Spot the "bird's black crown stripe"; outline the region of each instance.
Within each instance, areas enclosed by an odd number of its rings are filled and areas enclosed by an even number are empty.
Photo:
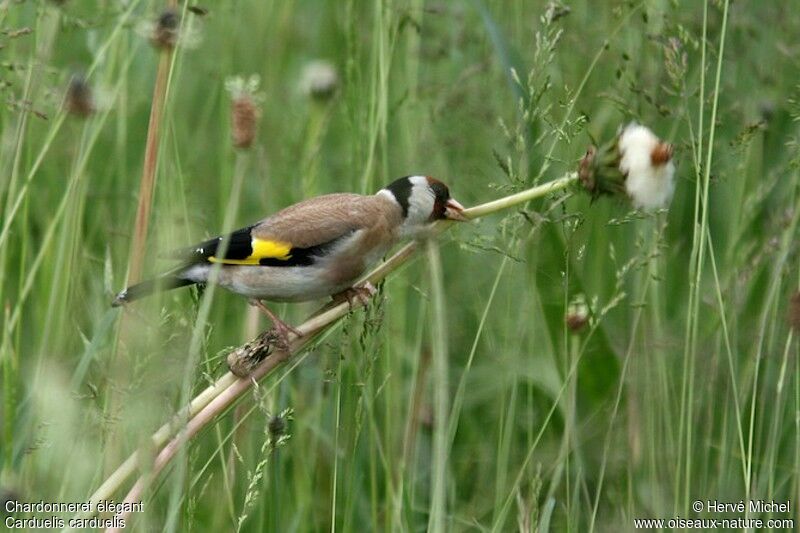
[[[402,178],[400,178],[394,181],[384,188],[391,192],[401,207],[404,218],[407,217],[409,208],[410,199],[413,187],[413,184],[410,179],[410,175]]]

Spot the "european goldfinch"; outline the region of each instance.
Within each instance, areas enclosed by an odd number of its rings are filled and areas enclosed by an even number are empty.
[[[339,193],[320,196],[292,205],[257,223],[224,236],[217,237],[178,252],[179,266],[153,279],[136,284],[119,293],[111,305],[119,306],[159,291],[209,282],[214,265],[221,263],[215,282],[223,288],[246,297],[269,316],[283,341],[288,343],[288,332],[299,333],[277,317],[260,301],[297,302],[313,300],[329,296],[365,298],[364,292],[372,293],[373,287],[352,287],[370,265],[375,264],[397,241],[424,236],[431,223],[443,219],[466,221],[462,205],[452,198],[446,185],[430,176],[411,176],[398,179],[373,195]],[[227,248],[223,254],[219,253],[227,240]]]

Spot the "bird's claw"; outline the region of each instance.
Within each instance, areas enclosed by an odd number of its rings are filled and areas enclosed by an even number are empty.
[[[293,334],[298,338],[303,337],[303,332],[293,327],[280,319],[258,299],[249,299],[249,303],[262,311],[272,321],[273,325],[272,329],[276,334],[276,338],[274,344],[278,349],[288,351],[290,347],[290,340],[289,335]]]
[[[270,330],[275,332],[275,335],[273,339],[273,344],[276,349],[283,351],[289,351],[291,346],[289,337],[290,333],[296,335],[297,338],[302,337],[302,332],[292,327],[285,323],[281,322],[282,323],[274,323],[273,328]]]
[[[349,288],[333,296],[334,302],[338,304],[347,301],[352,310],[354,306],[354,300],[357,299],[363,306],[367,306],[371,297],[375,295],[377,291],[373,284],[368,281],[361,285]]]

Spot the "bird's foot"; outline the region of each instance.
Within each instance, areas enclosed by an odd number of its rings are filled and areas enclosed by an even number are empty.
[[[376,294],[377,290],[372,283],[367,281],[362,285],[351,287],[332,296],[334,303],[338,305],[346,300],[352,310],[356,299],[364,306],[368,305],[370,298]]]
[[[303,336],[302,332],[283,321],[259,300],[252,299],[248,302],[262,311],[272,321],[273,325],[272,329],[276,334],[274,342],[275,347],[281,350],[288,351],[290,347],[290,335],[292,334],[299,338]]]
[[[276,335],[274,342],[276,348],[282,351],[289,351],[290,349],[291,334],[295,335],[295,338],[299,338],[303,336],[302,332],[282,321],[278,320],[279,321],[273,321],[273,327],[271,331],[274,331]]]

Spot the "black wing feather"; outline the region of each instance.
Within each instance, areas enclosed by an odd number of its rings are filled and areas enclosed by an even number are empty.
[[[306,248],[296,247],[290,248],[288,259],[270,258],[262,258],[258,261],[260,266],[306,266],[314,264],[316,258],[322,256],[340,241],[352,235],[352,230],[330,241]],[[211,257],[219,258],[218,253],[222,246],[224,237],[220,236],[202,242],[196,245],[173,252],[168,257],[179,260],[188,264],[194,264],[208,262]],[[224,259],[243,260],[251,256],[253,252],[251,231],[254,226],[249,226],[229,234],[229,240]]]
[[[247,258],[253,253],[251,230],[253,226],[249,226],[229,234],[229,239],[227,247],[225,251],[224,259],[231,259],[238,260]],[[205,262],[211,257],[219,257],[218,253],[221,249],[223,244],[224,236],[219,236],[184,250],[183,259],[190,262],[195,263]]]

